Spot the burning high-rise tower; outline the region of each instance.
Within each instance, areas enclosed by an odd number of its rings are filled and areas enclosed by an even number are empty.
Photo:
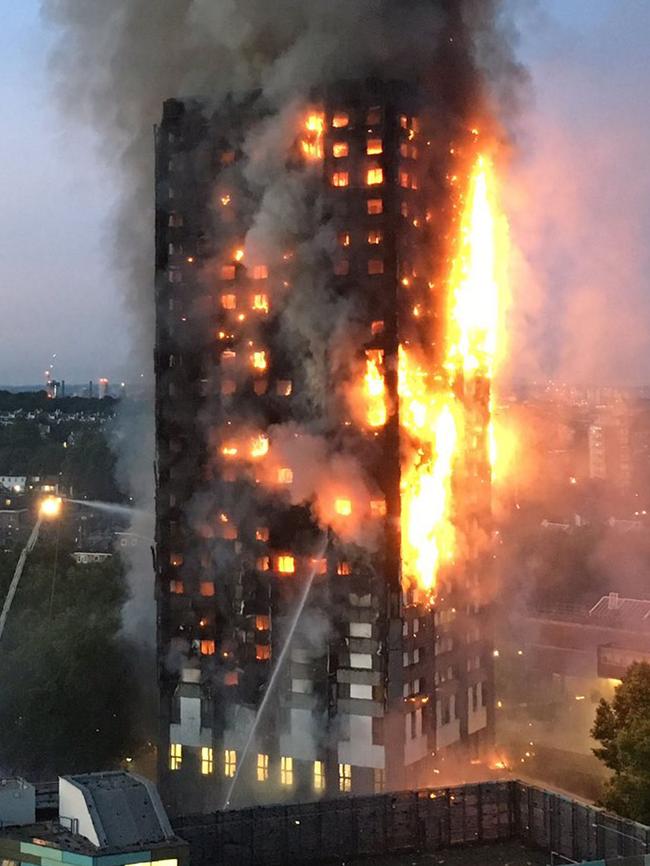
[[[429,782],[442,755],[477,756],[490,739],[492,699],[491,656],[484,588],[490,566],[490,387],[499,312],[490,164],[477,129],[439,127],[423,90],[405,84],[372,80],[322,87],[306,107],[292,105],[280,124],[269,124],[255,94],[210,113],[194,102],[167,101],[157,136],[157,520],[159,635],[161,682],[161,784],[168,807],[186,810],[221,807],[236,777],[234,799],[256,801],[408,787]],[[280,670],[277,666],[294,612],[307,589],[306,603]],[[274,669],[278,673],[253,737],[249,734]]]

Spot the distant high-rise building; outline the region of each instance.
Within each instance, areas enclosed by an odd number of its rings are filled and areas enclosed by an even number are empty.
[[[294,225],[294,245],[268,251],[268,260],[246,261],[242,244],[255,212],[256,183],[237,170],[251,117],[245,106],[209,117],[197,103],[169,100],[156,133],[156,261],[157,583],[161,709],[159,782],[165,804],[173,811],[221,807],[236,776],[239,784],[235,802],[307,797],[329,792],[363,793],[430,783],[440,754],[478,755],[491,738],[493,696],[488,612],[476,590],[491,559],[466,549],[440,578],[433,601],[408,582],[404,554],[402,457],[408,438],[398,420],[398,347],[422,344],[436,352],[423,335],[435,327],[441,304],[425,275],[443,246],[430,204],[440,200],[445,171],[426,151],[433,133],[422,116],[419,92],[400,83],[358,82],[322,91],[287,171],[305,172],[302,224]],[[486,451],[488,384],[468,379],[461,399],[473,417],[473,433],[458,488],[476,536],[489,534],[490,486]],[[304,611],[242,766],[251,727],[280,661],[292,616],[313,576]],[[339,357],[319,355],[319,336],[333,329],[332,309],[338,310]],[[425,500],[425,511],[438,508],[434,497]],[[278,228],[277,244],[289,243]]]
[[[109,381],[106,377],[99,378],[98,390],[98,394],[99,400],[109,396]]]

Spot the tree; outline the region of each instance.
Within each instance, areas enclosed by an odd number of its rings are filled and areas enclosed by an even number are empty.
[[[605,788],[603,799],[603,806],[623,816],[646,824],[650,823],[650,663],[639,662],[631,665],[618,687],[611,702],[601,699],[591,733],[592,737],[601,743],[601,747],[592,751],[613,773]]]

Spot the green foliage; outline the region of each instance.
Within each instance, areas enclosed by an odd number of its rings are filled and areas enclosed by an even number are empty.
[[[631,665],[617,689],[612,701],[601,700],[596,712],[596,716],[591,734],[602,746],[592,751],[613,773],[604,793],[603,805],[623,816],[648,824],[650,823],[650,664],[643,662]]]
[[[65,482],[72,485],[75,495],[110,502],[119,501],[123,498],[115,479],[115,471],[116,457],[107,444],[106,438],[100,430],[90,429],[79,434],[72,445],[67,449],[62,469]]]
[[[52,778],[58,773],[81,772],[111,768],[138,749],[137,695],[131,648],[120,634],[120,611],[127,594],[122,568],[117,557],[99,564],[75,565],[64,545],[37,545],[24,573],[0,648],[0,767],[35,779]],[[3,593],[6,587],[7,564],[0,559],[0,582]]]

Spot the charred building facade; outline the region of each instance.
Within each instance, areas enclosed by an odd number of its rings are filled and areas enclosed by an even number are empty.
[[[423,109],[420,94],[399,82],[344,83],[315,94],[312,107],[287,119],[294,141],[280,161],[255,97],[210,114],[197,103],[169,100],[156,133],[157,588],[161,706],[159,781],[164,803],[173,812],[221,808],[229,796],[234,804],[371,792],[428,784],[443,756],[477,757],[491,739],[493,697],[488,609],[477,591],[491,556],[466,549],[438,578],[435,595],[422,594],[404,572],[404,429],[400,422],[400,347],[423,345],[434,363],[439,348],[435,330],[443,301],[436,293],[435,275],[441,273],[452,147]],[[485,459],[488,384],[473,380],[458,398],[472,408],[473,437],[455,487],[466,504],[462,520],[483,528],[489,520],[489,468]],[[262,190],[258,176],[261,164],[272,180]],[[305,603],[287,647],[295,611]],[[251,736],[254,721],[266,694],[268,699]]]

